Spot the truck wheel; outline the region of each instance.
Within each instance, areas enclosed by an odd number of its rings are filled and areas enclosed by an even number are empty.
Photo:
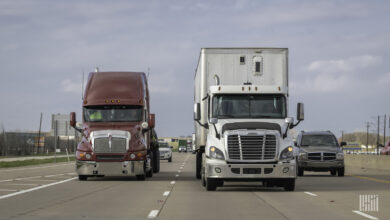
[[[154,173],[158,173],[160,170],[160,153],[158,149],[153,151],[155,152],[153,153],[154,157],[153,160],[154,158],[153,163],[153,171]]]
[[[172,162],[172,155],[168,160],[168,162]]]
[[[215,191],[217,187],[217,183],[218,184],[216,179],[211,178],[207,178],[206,185],[207,192],[208,191]]]
[[[151,166],[149,170],[149,171],[146,172],[146,177],[152,177],[153,175],[153,160],[154,162],[153,152],[150,152],[150,166]]]
[[[295,179],[287,179],[286,181],[285,179],[284,186],[285,191],[294,191],[295,187]]]
[[[79,175],[78,178],[80,181],[86,181],[88,177],[89,176],[83,175]]]
[[[344,176],[345,168],[343,167],[341,168],[339,168],[337,172],[339,177],[340,177]]]
[[[336,170],[332,170],[330,171],[332,176],[335,176],[336,174]]]
[[[303,168],[299,168],[298,166],[298,174],[296,175],[301,176],[305,175],[304,174],[304,169]]]
[[[202,159],[202,152],[198,151],[196,155],[196,177],[197,179],[201,179],[201,175]]]

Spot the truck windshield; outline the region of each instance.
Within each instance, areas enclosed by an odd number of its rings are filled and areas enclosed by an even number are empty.
[[[331,135],[304,135],[303,137],[302,135],[301,147],[314,146],[327,146],[336,147],[338,146],[337,141],[335,137]]]
[[[110,105],[105,106],[89,106],[84,108],[84,118],[86,122],[134,122],[142,120],[142,106],[136,106],[120,105],[116,106]]]
[[[221,119],[226,118],[286,118],[286,103],[284,95],[235,95],[225,94],[223,95],[215,95],[213,98],[212,113],[212,117]]]

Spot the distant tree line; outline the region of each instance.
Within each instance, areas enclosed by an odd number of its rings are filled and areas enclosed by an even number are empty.
[[[356,132],[352,133],[348,133],[344,134],[343,139],[343,141],[341,136],[339,139],[339,141],[351,142],[360,144],[361,145],[366,145],[367,143],[367,133],[365,132]],[[375,133],[368,133],[368,145],[375,146],[377,145],[377,134]],[[378,143],[382,145],[383,145],[383,135],[381,135],[380,134]],[[384,139],[387,141],[390,137],[388,136]]]

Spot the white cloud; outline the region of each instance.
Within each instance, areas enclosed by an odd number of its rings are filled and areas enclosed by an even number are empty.
[[[81,83],[75,82],[69,79],[66,79],[61,81],[61,91],[66,92],[76,93],[80,93],[81,91]]]

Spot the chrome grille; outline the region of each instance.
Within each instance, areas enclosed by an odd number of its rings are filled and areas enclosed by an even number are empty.
[[[110,138],[108,137],[101,137],[99,138],[95,138],[94,141],[94,152],[99,153],[108,153],[106,152],[115,153],[122,153],[126,151],[126,144],[127,138],[111,137],[111,144],[110,142]]]
[[[308,159],[311,160],[321,160],[321,153],[308,153]]]
[[[323,153],[323,160],[335,160],[336,158],[336,154],[334,153]]]
[[[314,152],[316,153],[308,153],[308,159],[311,160],[335,160],[336,158],[336,154],[334,153],[318,152]]]
[[[234,160],[270,160],[275,159],[276,155],[276,151],[277,143],[275,135],[228,135],[227,140],[228,151],[229,159]]]

